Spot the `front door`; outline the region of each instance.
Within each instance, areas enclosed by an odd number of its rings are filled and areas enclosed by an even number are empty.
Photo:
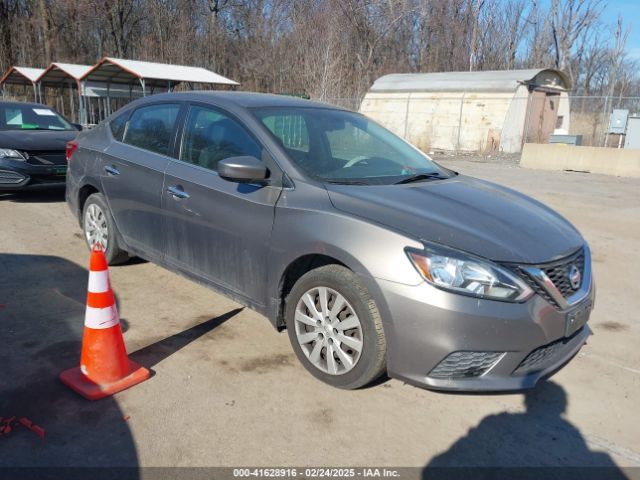
[[[527,125],[525,141],[528,143],[549,143],[549,140],[555,129],[558,116],[558,109],[560,98],[559,93],[534,90],[530,95],[527,116]]]
[[[173,150],[175,139],[175,130],[180,104],[155,104],[139,108],[134,111],[128,123],[123,141],[113,141],[102,154],[101,177],[107,200],[117,226],[127,245],[143,256],[152,259],[162,258],[164,245],[161,201],[163,188],[164,172],[170,160],[170,154]]]
[[[171,161],[167,167],[162,201],[165,212],[167,248],[166,261],[174,266],[263,305],[267,303],[267,264],[270,238],[276,203],[282,187],[241,184],[225,180],[217,174],[217,164],[220,160],[235,156],[253,156],[261,159],[262,147],[241,124],[224,112],[205,106],[192,105],[187,113],[178,160]]]

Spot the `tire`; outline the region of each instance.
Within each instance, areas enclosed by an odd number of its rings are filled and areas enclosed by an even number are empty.
[[[356,275],[348,269],[339,265],[327,265],[307,272],[294,285],[285,302],[285,319],[290,342],[299,360],[312,375],[330,385],[344,389],[357,389],[374,381],[386,371],[386,342],[380,315],[374,300]],[[314,312],[309,307],[309,302],[316,308]],[[325,294],[326,302],[320,299]],[[326,311],[321,307],[326,303]],[[342,340],[348,338],[348,344]],[[360,352],[356,348],[359,344]]]
[[[126,262],[129,258],[128,253],[121,248],[116,231],[114,221],[103,195],[100,193],[94,193],[89,196],[84,205],[82,215],[82,226],[85,240],[90,250],[99,240],[102,245],[106,238],[105,256],[109,265],[117,265]],[[90,230],[91,225],[101,227],[98,229]],[[105,229],[101,232],[100,233],[100,229]],[[93,236],[90,232],[94,232]]]

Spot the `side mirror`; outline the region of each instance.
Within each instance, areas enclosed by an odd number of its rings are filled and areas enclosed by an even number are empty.
[[[267,168],[261,161],[254,157],[250,156],[239,156],[232,157],[219,161],[217,165],[217,170],[220,176],[227,180],[242,183],[251,183],[265,180],[268,176],[269,172]]]
[[[74,124],[76,123],[72,124],[76,129],[76,130],[81,131],[83,130],[83,126],[80,124]]]

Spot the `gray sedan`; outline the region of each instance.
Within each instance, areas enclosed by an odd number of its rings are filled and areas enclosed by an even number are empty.
[[[278,330],[286,329],[296,355],[311,374],[333,386],[353,389],[369,384],[384,373],[427,388],[454,390],[512,390],[530,387],[565,364],[581,348],[590,332],[587,323],[595,293],[589,249],[579,232],[561,216],[540,203],[517,192],[443,168],[409,144],[362,115],[327,105],[283,96],[228,92],[192,92],[156,95],[133,102],[90,131],[82,132],[68,148],[67,202],[83,228],[88,245],[102,245],[112,265],[137,255],[208,285],[265,315]]]

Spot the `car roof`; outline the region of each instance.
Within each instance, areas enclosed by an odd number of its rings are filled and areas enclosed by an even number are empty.
[[[30,102],[10,101],[1,101],[0,99],[0,106],[22,106],[40,108],[45,108],[50,109],[52,108],[48,106],[43,104]]]
[[[293,96],[250,92],[222,91],[190,91],[186,92],[175,92],[159,94],[145,97],[141,103],[157,101],[175,100],[186,101],[200,101],[206,103],[212,102],[248,108],[275,107],[292,107],[325,108],[343,110],[339,107],[321,102],[308,100]]]

